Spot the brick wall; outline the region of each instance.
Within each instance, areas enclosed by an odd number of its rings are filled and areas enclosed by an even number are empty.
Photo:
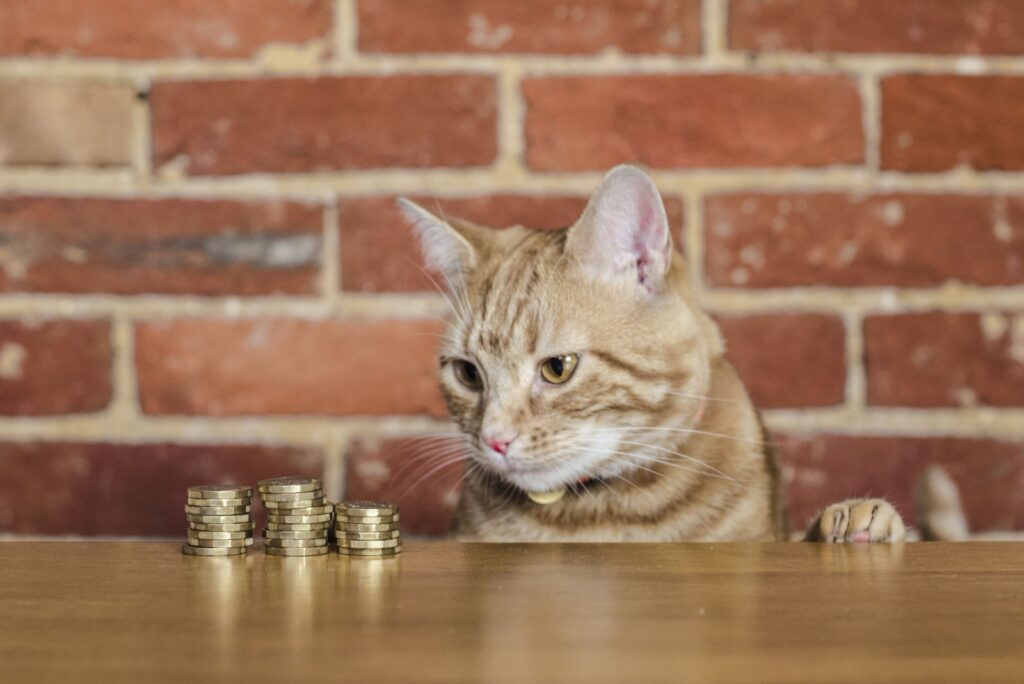
[[[625,160],[648,165],[665,194],[673,227],[708,306],[723,324],[732,355],[779,439],[796,523],[833,498],[863,494],[888,495],[908,514],[911,482],[924,463],[942,462],[961,484],[976,528],[1024,527],[1024,5],[1017,0],[604,0],[592,2],[425,0],[0,0],[0,531],[16,534],[167,535],[180,533],[182,488],[189,483],[300,472],[323,474],[329,495],[400,497],[410,533],[438,534],[451,510],[458,473],[448,468],[407,491],[427,470],[415,455],[444,446],[447,423],[432,377],[434,343],[444,305],[414,265],[418,254],[390,199],[404,193],[481,222],[559,226],[572,221],[604,169]]]

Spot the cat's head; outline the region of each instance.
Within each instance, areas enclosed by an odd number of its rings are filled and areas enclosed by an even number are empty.
[[[658,444],[695,420],[708,387],[711,360],[723,352],[717,329],[692,301],[684,260],[674,251],[663,202],[652,180],[637,167],[620,166],[607,173],[575,226],[559,231],[536,231],[520,227],[493,229],[454,219],[443,220],[411,202],[401,202],[419,237],[428,266],[444,278],[452,313],[440,351],[440,383],[452,416],[467,437],[474,457],[483,467],[528,492],[544,491],[587,478],[615,476],[638,465],[630,443]],[[633,430],[651,427],[670,427],[666,430]]]

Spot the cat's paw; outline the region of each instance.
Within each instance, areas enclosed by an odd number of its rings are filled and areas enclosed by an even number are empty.
[[[882,499],[851,499],[828,506],[814,522],[808,532],[806,539],[810,541],[839,542],[899,542],[905,539],[906,529],[901,517],[892,505]]]

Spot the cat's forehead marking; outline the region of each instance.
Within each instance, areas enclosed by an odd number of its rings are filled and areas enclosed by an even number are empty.
[[[540,292],[550,281],[564,245],[564,231],[542,232],[530,232],[510,250],[498,256],[479,273],[476,288],[479,292],[472,321],[466,326],[464,342],[467,348],[477,348],[497,357],[514,349],[518,353],[532,355],[536,350],[545,301]]]

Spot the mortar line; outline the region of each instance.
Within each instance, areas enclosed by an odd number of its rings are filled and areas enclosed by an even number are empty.
[[[872,172],[877,173],[880,169],[881,139],[881,96],[879,79],[873,74],[866,73],[860,75],[858,79],[858,88],[860,95],[862,107],[862,125],[864,133],[864,154],[865,166]]]
[[[335,0],[333,7],[334,11],[332,26],[332,44],[334,51],[333,60],[340,65],[345,65],[357,59],[358,49],[358,12],[354,0]]]
[[[111,373],[113,393],[111,402],[106,411],[112,419],[117,421],[130,420],[141,414],[138,393],[137,372],[135,360],[134,327],[131,321],[124,316],[114,314],[111,323],[111,339],[113,354]]]
[[[0,169],[0,191],[43,196],[160,197],[207,198],[247,200],[276,198],[320,204],[326,194],[370,195],[430,192],[438,196],[458,196],[493,193],[526,193],[544,195],[575,193],[588,197],[605,171],[528,173],[520,169],[486,167],[457,170],[370,169],[357,171],[186,178],[158,177],[144,184],[129,170],[85,172],[79,169],[56,170],[40,168]],[[864,167],[824,167],[820,168],[740,169],[651,169],[651,175],[660,186],[682,184],[694,191],[717,193],[734,191],[755,192],[807,192],[838,191],[870,193],[888,192],[935,193],[980,196],[1024,192],[1024,172],[976,172],[962,169],[936,174],[875,173]]]
[[[684,203],[684,209],[683,244],[687,263],[690,270],[690,280],[699,301],[703,301],[706,284],[705,280],[704,263],[705,246],[704,239],[704,195],[700,191],[684,186],[680,188],[680,193]]]
[[[323,223],[320,262],[321,272],[319,286],[320,292],[328,307],[335,308],[339,305],[341,285],[340,260],[340,232],[338,199],[332,196],[325,204],[323,214]]]
[[[843,74],[872,73],[878,76],[906,72],[964,75],[991,74],[1024,75],[1024,56],[991,56],[772,52],[759,52],[755,61],[742,53],[729,51],[727,43],[727,12],[723,0],[707,0],[701,27],[703,53],[693,56],[655,55],[632,55],[610,50],[591,55],[516,55],[512,58],[532,75],[679,73],[735,73],[762,74],[796,72]],[[440,53],[376,54],[359,53],[354,0],[336,0],[340,12],[327,39],[346,54],[326,63],[297,60],[287,50],[263,54],[251,59],[217,59],[121,60],[104,58],[20,57],[0,59],[0,77],[107,80],[131,78],[166,79],[192,78],[203,79],[306,75],[312,72],[328,75],[361,74],[409,74],[494,72],[508,56],[470,53]],[[303,49],[302,45],[288,45],[292,52]]]
[[[717,58],[721,58],[728,54],[728,11],[727,0],[703,0],[701,8],[701,36],[702,40],[701,53],[706,57],[713,61]]]
[[[335,432],[327,441],[323,448],[324,468],[322,476],[325,497],[330,501],[336,502],[343,501],[345,494],[345,476],[344,449],[351,436],[342,432]]]
[[[152,177],[152,115],[149,98],[150,82],[146,79],[141,79],[136,86],[137,96],[133,105],[132,120],[132,164],[140,185],[146,186]]]
[[[525,129],[526,105],[522,90],[522,73],[517,64],[511,61],[504,61],[496,76],[497,82],[498,126],[498,157],[495,164],[494,173],[498,178],[511,179],[528,175],[525,166]]]
[[[843,312],[843,317],[846,336],[845,348],[847,375],[845,389],[846,404],[852,410],[859,413],[864,411],[866,407],[866,389],[867,385],[863,351],[863,316],[853,308],[849,308]]]

